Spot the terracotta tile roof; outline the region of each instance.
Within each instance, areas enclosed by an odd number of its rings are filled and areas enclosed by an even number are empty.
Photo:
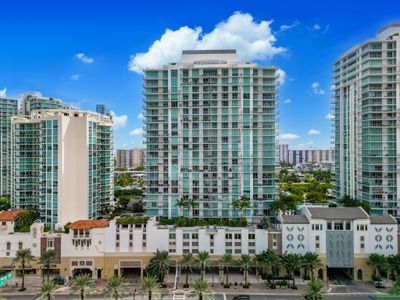
[[[68,225],[69,228],[74,230],[81,229],[103,228],[109,226],[109,221],[105,219],[100,219],[102,220],[80,220],[72,223]]]
[[[1,211],[0,214],[0,221],[4,222],[11,221],[15,221],[15,219],[18,213],[27,211],[28,210],[16,209],[18,210],[13,210]]]

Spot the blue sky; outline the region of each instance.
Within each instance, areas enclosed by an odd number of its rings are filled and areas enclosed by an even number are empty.
[[[250,21],[249,27],[242,26],[243,33],[236,33],[242,41],[242,57],[251,58],[261,65],[276,65],[283,69],[286,75],[285,81],[280,90],[280,131],[284,137],[291,138],[282,141],[301,148],[326,148],[330,146],[330,122],[327,118],[330,108],[330,95],[331,65],[339,55],[355,44],[374,36],[381,27],[392,22],[400,22],[400,6],[397,1],[381,1],[377,7],[375,1],[352,1],[256,1],[252,0],[208,1],[103,1],[99,3],[86,1],[4,1],[0,4],[2,24],[0,28],[0,93],[6,93],[8,97],[18,97],[23,91],[40,91],[43,95],[55,97],[93,111],[97,103],[105,103],[116,114],[118,123],[115,133],[116,147],[132,147],[141,145],[142,82],[140,74],[129,70],[129,62],[139,53],[146,53],[156,40],[161,39],[167,29],[171,30],[173,44],[167,40],[156,45],[154,51],[168,52],[172,46],[177,53],[180,43],[186,45],[187,39],[181,33],[189,34],[197,46],[207,44],[232,47],[232,41],[219,39],[219,29],[224,28],[228,31],[235,25],[230,17],[235,14]],[[154,53],[149,53],[144,58],[139,55],[131,68],[157,63],[172,57],[165,53],[161,55],[163,59],[154,60]],[[259,49],[244,49],[250,38],[264,42],[264,46]],[[203,41],[205,37],[216,37],[217,41],[213,43]],[[254,34],[252,28],[267,31]]]

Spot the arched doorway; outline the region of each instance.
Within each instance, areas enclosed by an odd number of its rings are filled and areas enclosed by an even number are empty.
[[[324,272],[323,269],[319,269],[318,272],[318,278],[321,280],[323,280],[324,276]]]
[[[101,277],[102,275],[102,271],[103,270],[99,269],[97,271],[97,278],[99,279],[103,278]]]
[[[358,280],[362,281],[363,279],[363,273],[362,269],[358,269],[357,272],[357,280]]]

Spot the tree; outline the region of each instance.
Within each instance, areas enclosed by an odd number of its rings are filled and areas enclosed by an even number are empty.
[[[176,205],[179,209],[179,212],[180,216],[183,216],[183,209],[188,208],[188,203],[189,205],[188,201],[182,198],[177,200]]]
[[[226,278],[225,285],[225,286],[229,286],[229,268],[233,266],[235,262],[235,261],[232,255],[228,253],[227,253],[223,255],[221,259],[221,265],[223,266],[225,274],[225,280]]]
[[[387,265],[387,260],[385,256],[380,254],[375,253],[371,253],[369,256],[367,264],[371,266],[374,270],[374,274],[379,282],[381,281],[381,273],[386,269]]]
[[[273,285],[275,282],[275,278],[279,272],[279,271],[283,264],[282,261],[281,257],[277,255],[273,252],[271,250],[271,254],[269,258],[269,262],[271,266],[271,271],[272,281]]]
[[[115,182],[115,186],[119,186],[124,187],[133,185],[134,183],[133,179],[130,173],[125,173],[119,176],[114,179]]]
[[[390,291],[391,294],[394,294],[399,295],[400,293],[400,278],[397,278]]]
[[[11,205],[10,207],[10,203],[9,199],[5,198],[0,198],[0,211],[5,210],[6,210],[10,209]]]
[[[303,266],[305,269],[306,274],[310,277],[313,282],[314,280],[314,278],[315,270],[321,267],[322,265],[319,257],[318,254],[312,252],[308,252],[304,254],[303,259]]]
[[[192,288],[192,294],[193,294],[199,297],[198,299],[201,300],[203,300],[203,297],[210,293],[210,290],[209,290],[207,281],[206,281],[202,279],[198,279],[193,281],[191,286]]]
[[[160,283],[163,284],[165,276],[167,275],[170,270],[171,267],[173,267],[173,261],[170,259],[168,251],[164,250],[165,251],[161,251],[157,249],[155,255],[151,258],[147,267],[148,272],[152,275],[158,277]]]
[[[187,202],[187,206],[189,209],[189,216],[192,217],[193,217],[193,215],[194,209],[198,207],[198,202],[194,199],[188,199]]]
[[[281,258],[283,258],[283,262],[286,269],[291,276],[292,278],[292,288],[295,289],[297,288],[295,284],[295,272],[299,270],[301,268],[302,264],[302,259],[300,255],[296,254],[286,254]]]
[[[47,281],[49,281],[50,266],[57,260],[56,254],[55,250],[51,249],[43,253],[40,259],[40,263],[43,265],[42,270],[45,268],[46,270],[47,277]],[[44,281],[44,272],[42,271],[43,273],[43,283]]]
[[[116,300],[121,299],[126,295],[129,293],[129,289],[127,285],[125,284],[124,279],[120,276],[115,276],[114,274],[114,276],[110,278],[107,282],[106,290],[106,294],[110,297]]]
[[[183,287],[189,287],[188,277],[189,273],[192,269],[195,263],[195,259],[192,253],[184,253],[182,256],[182,258],[179,263],[182,269],[185,270],[186,275],[185,286]]]
[[[252,263],[252,259],[250,255],[248,254],[242,254],[239,259],[238,262],[238,264],[240,268],[243,272],[244,278],[244,282],[243,286],[248,286],[248,279],[249,271],[251,267]]]
[[[30,226],[31,226],[35,219],[35,212],[31,211],[22,211],[18,213],[15,218],[15,231],[19,231],[28,229],[28,231]]]
[[[271,225],[271,222],[269,218],[265,217],[263,217],[259,223],[257,225],[257,229],[269,229]]]
[[[368,202],[355,199],[351,198],[349,195],[345,195],[339,200],[339,204],[340,204],[345,207],[357,207],[361,206],[368,214],[370,211],[370,207],[368,203]]]
[[[26,266],[30,264],[33,260],[34,262],[34,258],[31,252],[31,249],[22,249],[17,251],[16,256],[13,260],[15,263],[19,263],[21,268],[21,271],[22,283],[20,291],[25,291],[25,270]]]
[[[140,289],[141,294],[143,295],[147,295],[148,299],[148,300],[152,300],[152,296],[158,297],[160,294],[161,286],[156,276],[145,276],[142,281]]]
[[[198,254],[196,259],[200,270],[201,272],[201,280],[203,280],[205,275],[205,271],[207,267],[208,262],[210,257],[208,252],[206,251],[200,251]]]
[[[243,211],[246,209],[250,209],[251,207],[251,202],[249,197],[243,194],[239,200],[239,212],[240,218],[243,218]]]
[[[35,298],[33,299],[45,299],[49,300],[53,298],[54,298],[55,292],[56,291],[58,287],[56,283],[53,281],[48,281],[43,283],[37,292]]]
[[[325,293],[323,289],[323,285],[320,281],[316,281],[312,280],[307,285],[306,292],[305,290],[304,298],[310,300],[320,300],[324,298]]]
[[[387,265],[391,272],[391,274],[396,281],[399,277],[400,269],[400,255],[391,255],[387,257]]]
[[[95,284],[90,275],[88,274],[81,274],[74,277],[72,284],[72,290],[77,293],[79,294],[81,300],[84,300],[87,295],[89,295],[95,291]]]

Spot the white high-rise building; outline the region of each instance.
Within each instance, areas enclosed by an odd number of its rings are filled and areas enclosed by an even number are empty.
[[[334,65],[333,92],[335,140],[335,195],[337,200],[346,195],[369,203],[372,213],[381,214],[388,213],[398,217],[400,206],[400,172],[399,168],[400,160],[400,133],[399,126],[400,92],[399,72],[400,68],[400,24],[392,24],[380,30],[377,36],[353,47],[341,56]]]

